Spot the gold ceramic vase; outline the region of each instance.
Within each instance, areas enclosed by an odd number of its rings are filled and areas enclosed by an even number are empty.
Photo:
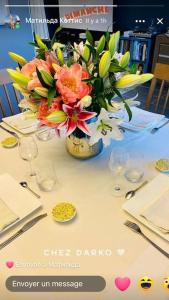
[[[101,152],[103,149],[103,143],[101,139],[98,142],[91,146],[90,144],[89,146],[89,139],[87,136],[83,137],[80,138],[75,136],[72,134],[66,138],[66,147],[68,152],[74,157],[80,159],[87,159],[96,156],[101,153]]]

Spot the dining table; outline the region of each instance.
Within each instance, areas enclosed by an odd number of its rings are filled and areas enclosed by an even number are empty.
[[[160,173],[154,167],[155,160],[169,156],[169,123],[154,134],[148,131],[138,136],[131,132],[128,137],[124,137],[123,141],[112,141],[111,145],[107,147],[96,157],[86,160],[76,159],[68,154],[65,145],[65,140],[56,136],[47,141],[41,141],[34,137],[38,147],[38,157],[32,162],[35,167],[41,162],[50,161],[56,170],[57,182],[53,191],[47,192],[40,190],[36,181],[36,176],[31,177],[28,183],[31,188],[41,196],[42,208],[30,215],[19,223],[0,235],[0,243],[2,243],[36,215],[47,213],[47,217],[38,222],[38,223],[0,251],[0,284],[1,298],[7,300],[56,300],[102,300],[121,299],[132,300],[136,299],[167,300],[169,296],[168,291],[161,287],[163,278],[169,276],[169,259],[163,255],[143,238],[124,225],[126,220],[134,220],[148,237],[165,251],[169,252],[169,246],[168,242],[140,223],[122,209],[123,204],[127,201],[124,196],[115,197],[112,192],[112,186],[113,178],[108,166],[111,151],[120,146],[132,154],[137,152],[144,156],[144,179],[150,181]],[[8,290],[6,286],[6,280],[12,276],[102,276],[107,284],[102,291],[94,292],[81,292],[77,291],[69,292],[31,292],[17,292]],[[0,146],[0,174],[9,173],[17,182],[25,181],[29,168],[28,163],[22,160],[16,147],[9,149]],[[60,202],[72,202],[77,210],[77,216],[68,223],[57,223],[52,216],[52,208]],[[154,280],[153,288],[147,294],[139,288],[138,282],[143,276],[148,276]],[[115,287],[115,281],[117,277],[128,277],[131,283],[128,289],[123,292]],[[124,179],[126,192],[137,187],[140,183],[131,183]],[[0,128],[0,141],[10,135]],[[12,267],[7,267],[8,261],[13,262]]]

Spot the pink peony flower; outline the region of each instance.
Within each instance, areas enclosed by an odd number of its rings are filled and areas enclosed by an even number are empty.
[[[31,79],[28,83],[27,89],[30,91],[33,90],[33,89],[38,87],[42,87],[42,85],[39,80],[37,76],[38,75],[34,75],[32,81]]]
[[[36,68],[37,68],[41,71],[42,70],[47,71],[45,72],[50,73],[50,68],[49,64],[45,61],[44,60],[35,58],[30,62],[26,64],[22,67],[21,72],[26,76],[30,78],[30,80],[28,84],[27,89],[30,91],[37,87],[41,87],[42,86],[39,80],[36,72]]]
[[[26,64],[22,67],[21,72],[26,76],[31,78],[32,77],[34,72],[36,72],[36,66],[39,70],[43,70],[49,73],[50,73],[50,69],[48,63],[45,61],[44,60],[35,58],[36,59],[34,59]]]
[[[89,77],[89,75],[87,71],[82,68],[80,64],[75,64],[68,68],[62,68],[60,71],[57,75],[58,81],[57,79],[56,86],[59,92],[62,96],[64,103],[68,104],[72,104],[76,102],[85,96],[90,94],[91,90],[91,86],[82,81],[84,79]]]

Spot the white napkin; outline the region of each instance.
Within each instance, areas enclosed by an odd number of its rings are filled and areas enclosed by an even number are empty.
[[[164,233],[169,233],[169,190],[158,199],[147,207],[141,212],[141,216],[145,218],[148,222],[152,223],[153,225],[154,226]]]
[[[130,129],[136,131],[141,131],[146,129],[150,129],[158,126],[159,123],[161,125],[166,119],[164,115],[162,115],[146,111],[137,107],[131,107],[132,115],[132,119],[129,123],[127,112],[125,110],[121,110],[115,113],[113,113],[110,115],[121,118],[124,120],[122,124],[123,127],[127,129]]]
[[[17,220],[20,218],[5,204],[5,203],[1,198],[0,200],[0,231],[1,231],[8,226],[12,224]]]

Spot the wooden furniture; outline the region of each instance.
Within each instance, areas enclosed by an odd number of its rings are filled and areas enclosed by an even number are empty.
[[[154,71],[156,63],[167,64],[169,64],[169,36],[168,36],[164,34],[162,35],[158,35],[156,38],[154,51],[154,55],[152,67],[152,73],[154,73]]]
[[[0,110],[3,117],[7,116],[7,114],[12,114],[12,115],[16,113],[15,111],[15,107],[19,105],[18,104],[21,99],[20,93],[14,89],[14,88],[11,83],[13,83],[12,82],[6,70],[7,69],[1,69],[0,72]]]
[[[164,100],[162,112],[162,114],[164,114],[169,98],[169,65],[165,64],[157,63],[155,67],[154,76],[154,77],[151,82],[150,88],[148,94],[145,105],[145,109],[148,110],[150,110],[149,109],[154,91],[158,80],[159,81],[160,79],[161,83],[160,88],[158,94],[155,105],[155,112],[157,112],[157,111],[161,97],[162,99],[162,93],[164,92],[164,88],[166,84],[167,86],[167,94]]]

